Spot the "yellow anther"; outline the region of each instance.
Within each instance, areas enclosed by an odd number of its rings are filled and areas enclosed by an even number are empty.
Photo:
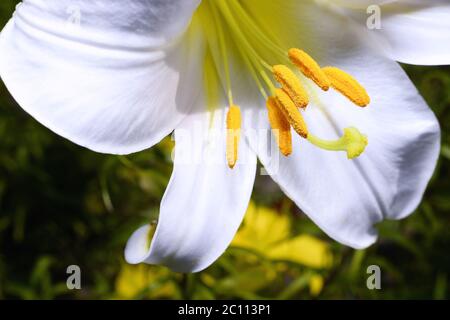
[[[309,133],[308,141],[322,149],[333,151],[346,151],[348,159],[353,159],[359,156],[363,153],[365,149],[368,144],[368,140],[366,136],[362,134],[359,130],[353,127],[349,127],[344,129],[344,133],[342,137],[335,141],[331,141],[323,140]]]
[[[298,134],[304,138],[308,138],[308,130],[305,122],[303,117],[287,93],[282,89],[275,89],[275,99],[279,107],[291,125]]]
[[[281,152],[284,156],[289,156],[292,152],[292,142],[291,127],[289,122],[282,111],[280,110],[274,97],[269,97],[266,104],[267,105],[269,121],[274,135],[277,141],[279,148]]]
[[[367,106],[370,102],[370,98],[363,86],[355,79],[352,76],[336,67],[326,67],[322,69],[331,82],[331,86],[345,96],[350,100],[357,105],[361,107]]]
[[[302,50],[293,48],[288,51],[288,55],[292,63],[297,66],[304,75],[309,78],[317,84],[322,90],[327,91],[330,86],[330,81],[322,70],[318,64],[312,57]]]
[[[231,105],[227,114],[227,118],[226,122],[227,128],[226,154],[227,164],[231,169],[235,166],[238,156],[238,148],[240,139],[241,121],[241,112],[239,107],[235,105]]]
[[[308,96],[302,85],[300,81],[292,71],[287,67],[283,65],[275,65],[272,69],[275,78],[283,87],[283,88],[298,108],[304,108],[308,105],[309,101]]]

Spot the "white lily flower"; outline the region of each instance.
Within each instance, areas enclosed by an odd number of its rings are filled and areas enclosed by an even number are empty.
[[[241,222],[249,201],[255,176],[257,157],[286,194],[331,237],[354,248],[365,248],[377,240],[374,225],[384,219],[399,219],[408,215],[418,206],[436,164],[440,145],[440,133],[438,121],[396,61],[428,65],[450,63],[450,5],[448,1],[386,0],[276,0],[24,0],[2,32],[0,39],[0,74],[7,88],[22,107],[44,125],[63,137],[95,151],[116,154],[127,154],[149,148],[174,130],[176,143],[173,173],[162,202],[157,227],[147,225],[137,230],[128,241],[125,256],[129,263],[163,264],[176,271],[189,272],[202,270],[218,258],[230,243]],[[372,4],[380,5],[382,29],[368,30],[366,7]],[[274,153],[260,145],[261,133],[272,130],[281,151]],[[202,157],[205,153],[219,161],[205,161]],[[322,149],[348,152],[329,152]]]

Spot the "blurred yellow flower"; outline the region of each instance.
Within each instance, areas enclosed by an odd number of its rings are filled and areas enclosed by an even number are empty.
[[[332,262],[332,256],[327,243],[309,235],[300,235],[295,237],[291,237],[291,220],[289,216],[281,214],[272,209],[260,206],[250,203],[242,226],[233,240],[232,245],[236,247],[248,249],[266,257],[272,260],[277,260],[290,261],[314,268],[326,268],[330,266]]]
[[[323,288],[324,284],[324,280],[322,276],[318,275],[313,275],[310,280],[309,284],[310,294],[313,298],[314,297],[318,296],[321,292]]]
[[[327,244],[324,242],[308,235],[301,235],[283,242],[269,250],[267,254],[269,258],[276,260],[285,260],[295,262],[314,268],[326,268],[331,265],[332,257]]]
[[[152,298],[174,298],[177,294],[177,288],[174,281],[168,280],[170,273],[168,269],[161,267],[151,267],[142,264],[138,265],[134,265],[124,264],[116,280],[115,288],[116,290],[114,298],[119,299]]]

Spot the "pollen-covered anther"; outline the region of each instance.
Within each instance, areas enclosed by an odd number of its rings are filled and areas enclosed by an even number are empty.
[[[302,50],[296,48],[292,48],[288,51],[288,55],[292,63],[297,66],[304,75],[316,83],[322,90],[327,91],[331,85],[329,80],[319,65],[312,57]]]
[[[308,138],[308,129],[303,117],[298,109],[294,103],[284,89],[279,89],[275,89],[275,100],[278,106],[282,111],[286,118],[297,133],[304,138]]]
[[[241,124],[241,112],[239,107],[235,105],[231,105],[228,111],[227,115],[226,124],[227,128],[226,145],[226,157],[228,165],[231,169],[235,167],[238,157],[238,150],[240,138]]]
[[[347,73],[338,68],[334,67],[326,67],[322,69],[326,75],[331,82],[331,86],[336,90],[345,96],[350,100],[357,105],[361,107],[367,106],[370,102],[370,98],[365,89],[357,80]]]
[[[292,152],[292,143],[291,126],[288,120],[278,105],[276,99],[273,97],[269,97],[266,104],[268,111],[269,122],[281,153],[285,156],[289,156]]]
[[[308,105],[309,101],[308,95],[297,77],[287,66],[283,65],[274,65],[272,69],[273,74],[277,82],[281,84],[283,88],[298,108],[304,108]]]

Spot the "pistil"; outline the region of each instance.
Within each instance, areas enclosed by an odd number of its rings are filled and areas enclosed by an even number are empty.
[[[348,128],[344,129],[344,134],[340,139],[333,141],[324,140],[317,137],[311,134],[308,137],[308,141],[320,148],[331,151],[346,151],[348,159],[353,159],[361,155],[365,149],[368,144],[367,136],[363,135],[359,130],[353,127]]]

